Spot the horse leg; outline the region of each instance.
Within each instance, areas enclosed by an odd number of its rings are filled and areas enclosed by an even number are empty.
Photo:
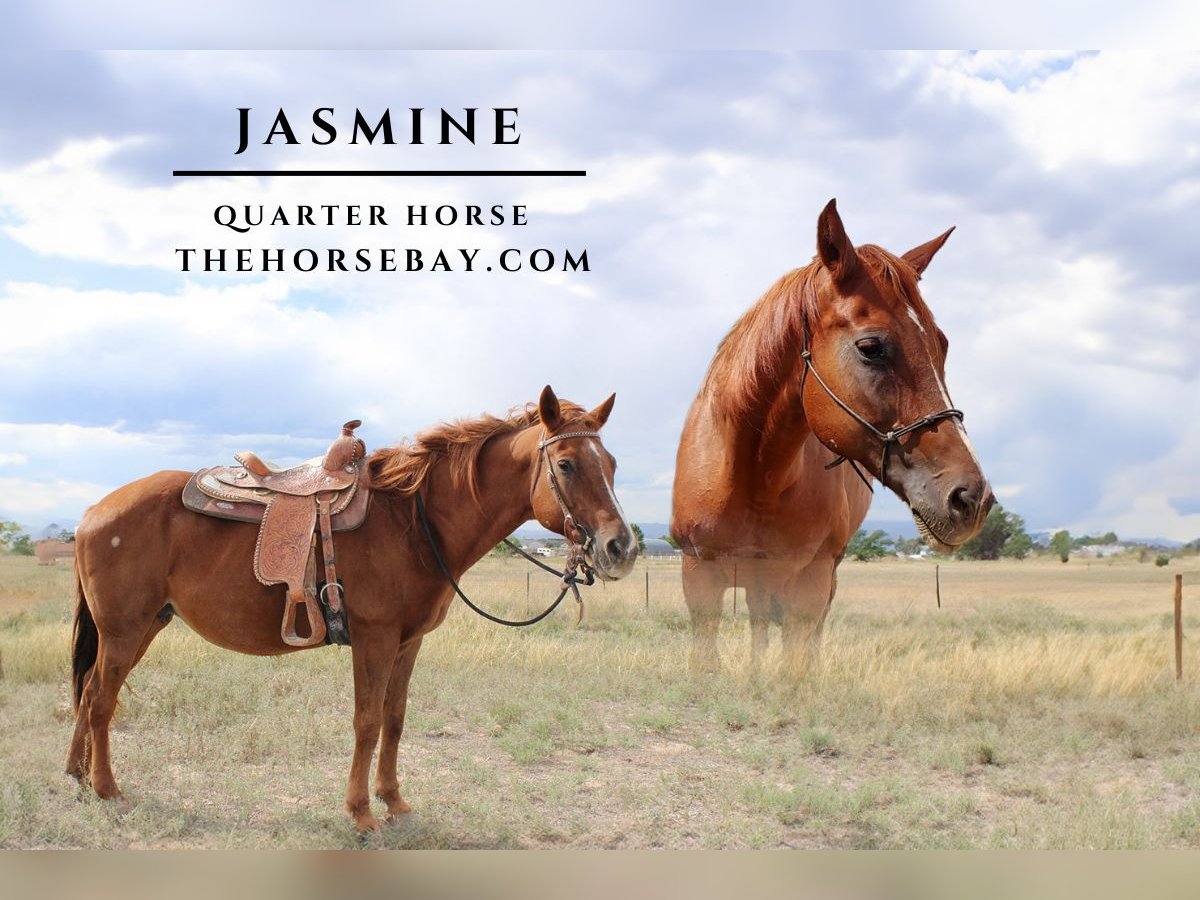
[[[798,678],[804,675],[819,653],[819,640],[836,588],[836,561],[831,559],[817,559],[799,573],[789,586],[788,598],[783,605],[782,638],[784,665],[791,677]]]
[[[718,562],[704,560],[685,555],[682,568],[683,591],[693,627],[693,640],[690,658],[690,668],[693,673],[709,673],[719,671],[720,663],[717,641],[726,584],[724,566]]]
[[[746,602],[749,618],[751,645],[750,667],[753,675],[759,675],[768,644],[768,628],[771,618],[771,596],[766,586],[760,583],[756,585],[747,585],[746,594]]]
[[[371,759],[379,738],[383,709],[383,699],[396,659],[398,646],[385,636],[373,635],[369,628],[356,628],[354,633],[363,635],[352,644],[355,699],[354,726],[355,744],[345,800],[345,806],[359,831],[372,831],[380,829],[379,820],[371,813],[368,781]]]
[[[773,561],[764,559],[745,559],[740,561],[741,573],[739,583],[745,587],[745,601],[748,614],[750,633],[750,671],[753,676],[760,674],[769,641],[769,626],[772,620],[773,609],[777,606],[778,581],[777,566]]]
[[[90,780],[94,791],[101,799],[119,799],[121,795],[111,768],[109,731],[120,689],[143,649],[147,632],[107,633],[101,628],[96,663],[86,685],[80,711],[82,717],[85,709],[89,728],[91,749]]]
[[[90,692],[88,688],[97,670],[93,665],[76,711],[76,723],[68,755],[66,771],[82,783],[88,777],[88,770],[90,742]],[[128,668],[132,670],[142,658],[155,637],[171,620],[171,616],[164,616],[160,613],[152,622]]]
[[[398,745],[403,731],[407,703],[409,683],[417,655],[421,645],[421,637],[402,647],[396,658],[386,691],[384,702],[384,716],[379,757],[377,763],[374,794],[387,805],[386,821],[394,821],[400,816],[410,812],[411,808],[400,795],[397,768]]]

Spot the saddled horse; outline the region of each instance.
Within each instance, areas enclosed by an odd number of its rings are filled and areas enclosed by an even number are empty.
[[[558,399],[548,385],[537,403],[503,418],[489,416],[432,427],[407,445],[378,450],[365,459],[372,495],[362,527],[338,535],[337,555],[352,646],[355,742],[345,803],[359,830],[374,830],[380,826],[370,807],[368,777],[372,754],[380,746],[374,788],[390,819],[410,811],[399,791],[396,749],[403,729],[410,676],[424,635],[444,621],[454,594],[419,520],[419,498],[447,569],[455,580],[523,522],[534,518],[551,531],[581,535],[585,561],[604,580],[628,574],[638,547],[612,489],[615,460],[601,445],[598,432],[610,416],[614,395],[590,411]],[[78,603],[75,619],[73,666],[76,723],[66,769],[105,798],[121,797],[110,763],[109,728],[120,688],[155,637],[176,614],[201,636],[224,648],[249,654],[275,655],[294,651],[280,636],[285,590],[260,584],[251,572],[257,529],[188,512],[179,498],[190,473],[162,472],[121,487],[88,510],[77,530]]]
[[[693,627],[692,668],[700,671],[720,667],[716,641],[725,591],[736,583],[745,588],[750,621],[752,662],[757,669],[767,644],[769,621],[781,624],[785,666],[802,669],[836,591],[836,572],[848,544],[865,517],[872,497],[871,478],[882,482],[908,504],[922,537],[938,550],[957,547],[978,532],[994,499],[944,384],[944,366],[949,343],[919,293],[918,279],[953,229],[899,256],[873,245],[853,246],[832,199],[817,222],[817,255],[809,265],[784,275],[744,314],[720,344],[682,431],[675,472],[671,532],[684,551],[683,584]]]

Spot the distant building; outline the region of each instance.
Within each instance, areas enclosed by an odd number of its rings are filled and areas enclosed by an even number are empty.
[[[1071,556],[1079,558],[1100,558],[1122,554],[1128,552],[1129,548],[1123,544],[1118,543],[1112,544],[1086,545],[1071,551]]]
[[[39,565],[53,565],[59,559],[74,559],[75,553],[75,543],[59,541],[55,539],[45,539],[37,542],[34,546],[34,551]]]

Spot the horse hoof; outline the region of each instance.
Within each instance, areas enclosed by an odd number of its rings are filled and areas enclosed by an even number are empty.
[[[115,783],[99,783],[98,785],[93,777],[92,786],[96,795],[100,800],[107,801],[120,801],[124,799],[123,795]]]
[[[364,835],[373,832],[379,831],[381,827],[379,820],[372,813],[367,813],[355,817],[355,828],[359,833]]]
[[[384,824],[391,826],[402,824],[411,820],[412,812],[410,807],[405,803],[400,807],[388,810],[384,817]]]

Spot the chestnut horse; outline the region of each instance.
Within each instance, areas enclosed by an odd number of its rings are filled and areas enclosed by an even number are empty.
[[[737,583],[745,588],[750,621],[752,666],[759,667],[772,619],[781,625],[785,666],[801,669],[820,631],[836,590],[836,571],[850,540],[866,516],[872,492],[866,473],[889,487],[908,504],[922,537],[939,550],[957,547],[978,532],[994,499],[943,382],[948,343],[918,291],[918,278],[953,229],[899,257],[873,245],[853,246],[832,200],[818,217],[816,258],[809,265],[783,276],[735,325],[720,345],[682,431],[674,482],[671,532],[684,551],[683,585],[693,627],[692,669],[704,671],[719,668],[716,640],[725,590]]]
[[[629,572],[638,546],[611,487],[616,462],[601,446],[597,433],[609,417],[615,394],[591,411],[558,399],[547,385],[537,405],[503,418],[487,417],[437,426],[419,435],[410,445],[377,450],[366,461],[372,492],[366,520],[359,529],[337,535],[338,570],[345,586],[354,678],[354,747],[345,804],[359,830],[379,828],[368,794],[369,766],[377,744],[381,745],[374,786],[389,819],[410,811],[398,788],[397,749],[403,727],[410,676],[424,635],[444,621],[454,594],[416,517],[416,497],[420,495],[447,567],[456,579],[524,521],[535,518],[548,529],[562,534],[568,509],[585,541],[585,560],[602,579],[617,579]],[[285,588],[261,586],[251,570],[258,528],[195,514],[182,507],[181,496],[188,472],[161,472],[120,488],[89,509],[77,530],[78,603],[75,620],[73,666],[76,724],[66,769],[103,798],[121,797],[110,763],[109,728],[120,687],[158,633],[176,615],[213,644],[247,654],[276,655],[294,651],[280,637]]]

